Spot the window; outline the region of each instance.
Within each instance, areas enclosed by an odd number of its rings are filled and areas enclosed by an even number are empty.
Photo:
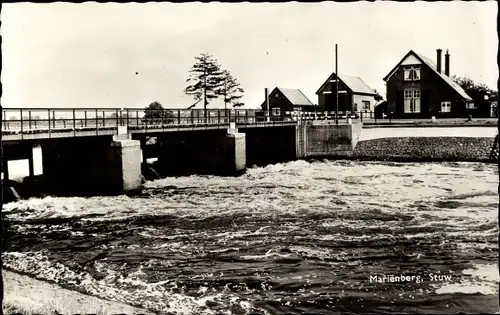
[[[404,112],[407,113],[420,113],[421,93],[420,89],[405,89],[404,92]]]
[[[407,81],[415,81],[420,80],[420,66],[408,66],[403,68],[404,70],[404,80]]]
[[[475,107],[473,102],[467,102],[466,105],[466,109],[474,109]]]
[[[275,107],[273,108],[272,109],[272,115],[275,116],[280,116],[281,112],[280,113],[280,109],[279,107]]]
[[[363,110],[366,111],[370,111],[370,101],[362,101],[363,106]]]
[[[449,101],[445,101],[441,102],[441,112],[443,113],[447,113],[451,112],[451,102]]]

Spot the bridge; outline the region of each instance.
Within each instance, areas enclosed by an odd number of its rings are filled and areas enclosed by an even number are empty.
[[[197,130],[227,129],[232,122],[241,127],[268,127],[290,125],[295,125],[298,121],[323,120],[335,121],[335,113],[331,112],[325,113],[306,112],[302,113],[287,112],[269,117],[264,116],[262,111],[254,109],[199,109],[174,109],[148,110],[136,108],[121,109],[117,108],[3,108],[2,113],[2,141],[13,141],[72,137],[107,136],[118,134],[119,127],[126,127],[128,133],[133,134],[159,133],[180,131]],[[344,122],[349,118],[355,119],[354,116],[339,115],[339,119]]]
[[[231,121],[247,125],[256,124],[255,110],[207,110],[206,115],[203,110],[168,109],[145,111],[145,109],[75,108],[66,109],[62,108],[53,109],[49,108],[11,108],[3,110],[2,134],[3,141],[70,137],[83,136],[118,135],[118,127],[127,127],[128,133],[153,133],[192,130],[227,129]],[[272,121],[268,125],[274,125],[285,122]]]
[[[83,195],[116,194],[135,191],[141,187],[141,176],[147,176],[149,167],[146,161],[154,156],[157,160],[156,169],[161,177],[193,174],[236,175],[245,171],[247,165],[263,165],[287,161],[309,156],[327,156],[336,151],[347,152],[352,151],[356,141],[352,134],[359,133],[362,125],[345,123],[353,117],[339,116],[339,122],[332,113],[305,113],[287,112],[266,117],[261,110],[245,109],[210,109],[206,111],[198,109],[164,109],[160,110],[93,108],[2,108],[2,147],[4,153],[2,167],[4,180],[9,180],[8,160],[29,160],[29,180],[35,180],[34,166],[35,150],[40,151],[43,171],[43,187],[50,188],[49,193],[56,195]],[[321,124],[317,122],[321,119],[326,121]]]

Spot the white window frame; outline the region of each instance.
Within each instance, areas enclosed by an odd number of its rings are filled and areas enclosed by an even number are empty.
[[[281,114],[281,108],[279,107],[273,107],[272,110],[272,116],[280,116]]]
[[[364,100],[362,100],[363,110],[363,111],[367,112],[371,110],[371,109],[370,105],[371,107],[370,101]]]
[[[404,81],[416,81],[420,80],[421,76],[420,66],[405,66],[403,67]]]
[[[441,112],[444,113],[450,113],[451,111],[451,102],[449,101],[442,101],[441,104]]]
[[[421,90],[419,89],[412,88],[410,89],[404,89],[404,113],[420,113],[421,111]]]

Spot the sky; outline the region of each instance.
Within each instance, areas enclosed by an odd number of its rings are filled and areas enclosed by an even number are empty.
[[[87,2],[82,4],[62,3],[39,4],[27,3],[3,4],[1,13],[3,42],[2,49],[3,66],[1,78],[3,84],[2,107],[13,108],[96,108],[143,108],[156,100],[167,108],[186,108],[194,103],[193,97],[183,94],[189,70],[200,53],[210,53],[238,80],[245,91],[244,108],[258,108],[264,99],[264,88],[299,88],[313,103],[317,103],[316,91],[335,69],[335,44],[338,44],[338,73],[361,77],[370,87],[385,95],[384,77],[411,49],[435,61],[437,48],[450,51],[450,74],[467,77],[496,89],[498,77],[497,58],[498,42],[496,30],[497,1],[477,2],[414,2],[404,3],[381,1],[344,3],[327,2],[309,3],[180,3],[97,3]],[[223,108],[223,101],[214,101],[209,106],[213,108]]]

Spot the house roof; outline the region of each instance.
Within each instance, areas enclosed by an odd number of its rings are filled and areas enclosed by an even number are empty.
[[[342,82],[354,93],[363,94],[376,95],[376,93],[359,77],[351,76],[343,74],[339,74],[339,78],[341,82]],[[336,73],[332,73],[327,79],[321,86],[316,93],[317,94],[321,93],[320,92],[333,77]]]
[[[412,54],[424,64],[428,66],[431,69],[459,94],[464,100],[472,101],[472,98],[451,78],[442,72],[437,71],[437,67],[435,63],[431,59],[426,57],[411,50],[409,51],[393,69],[389,73],[385,78],[384,76],[384,81],[387,81],[395,72],[404,60],[411,54]]]
[[[275,90],[279,90],[294,106],[314,106],[314,105],[303,93],[300,89],[294,89],[282,88],[276,87]]]

